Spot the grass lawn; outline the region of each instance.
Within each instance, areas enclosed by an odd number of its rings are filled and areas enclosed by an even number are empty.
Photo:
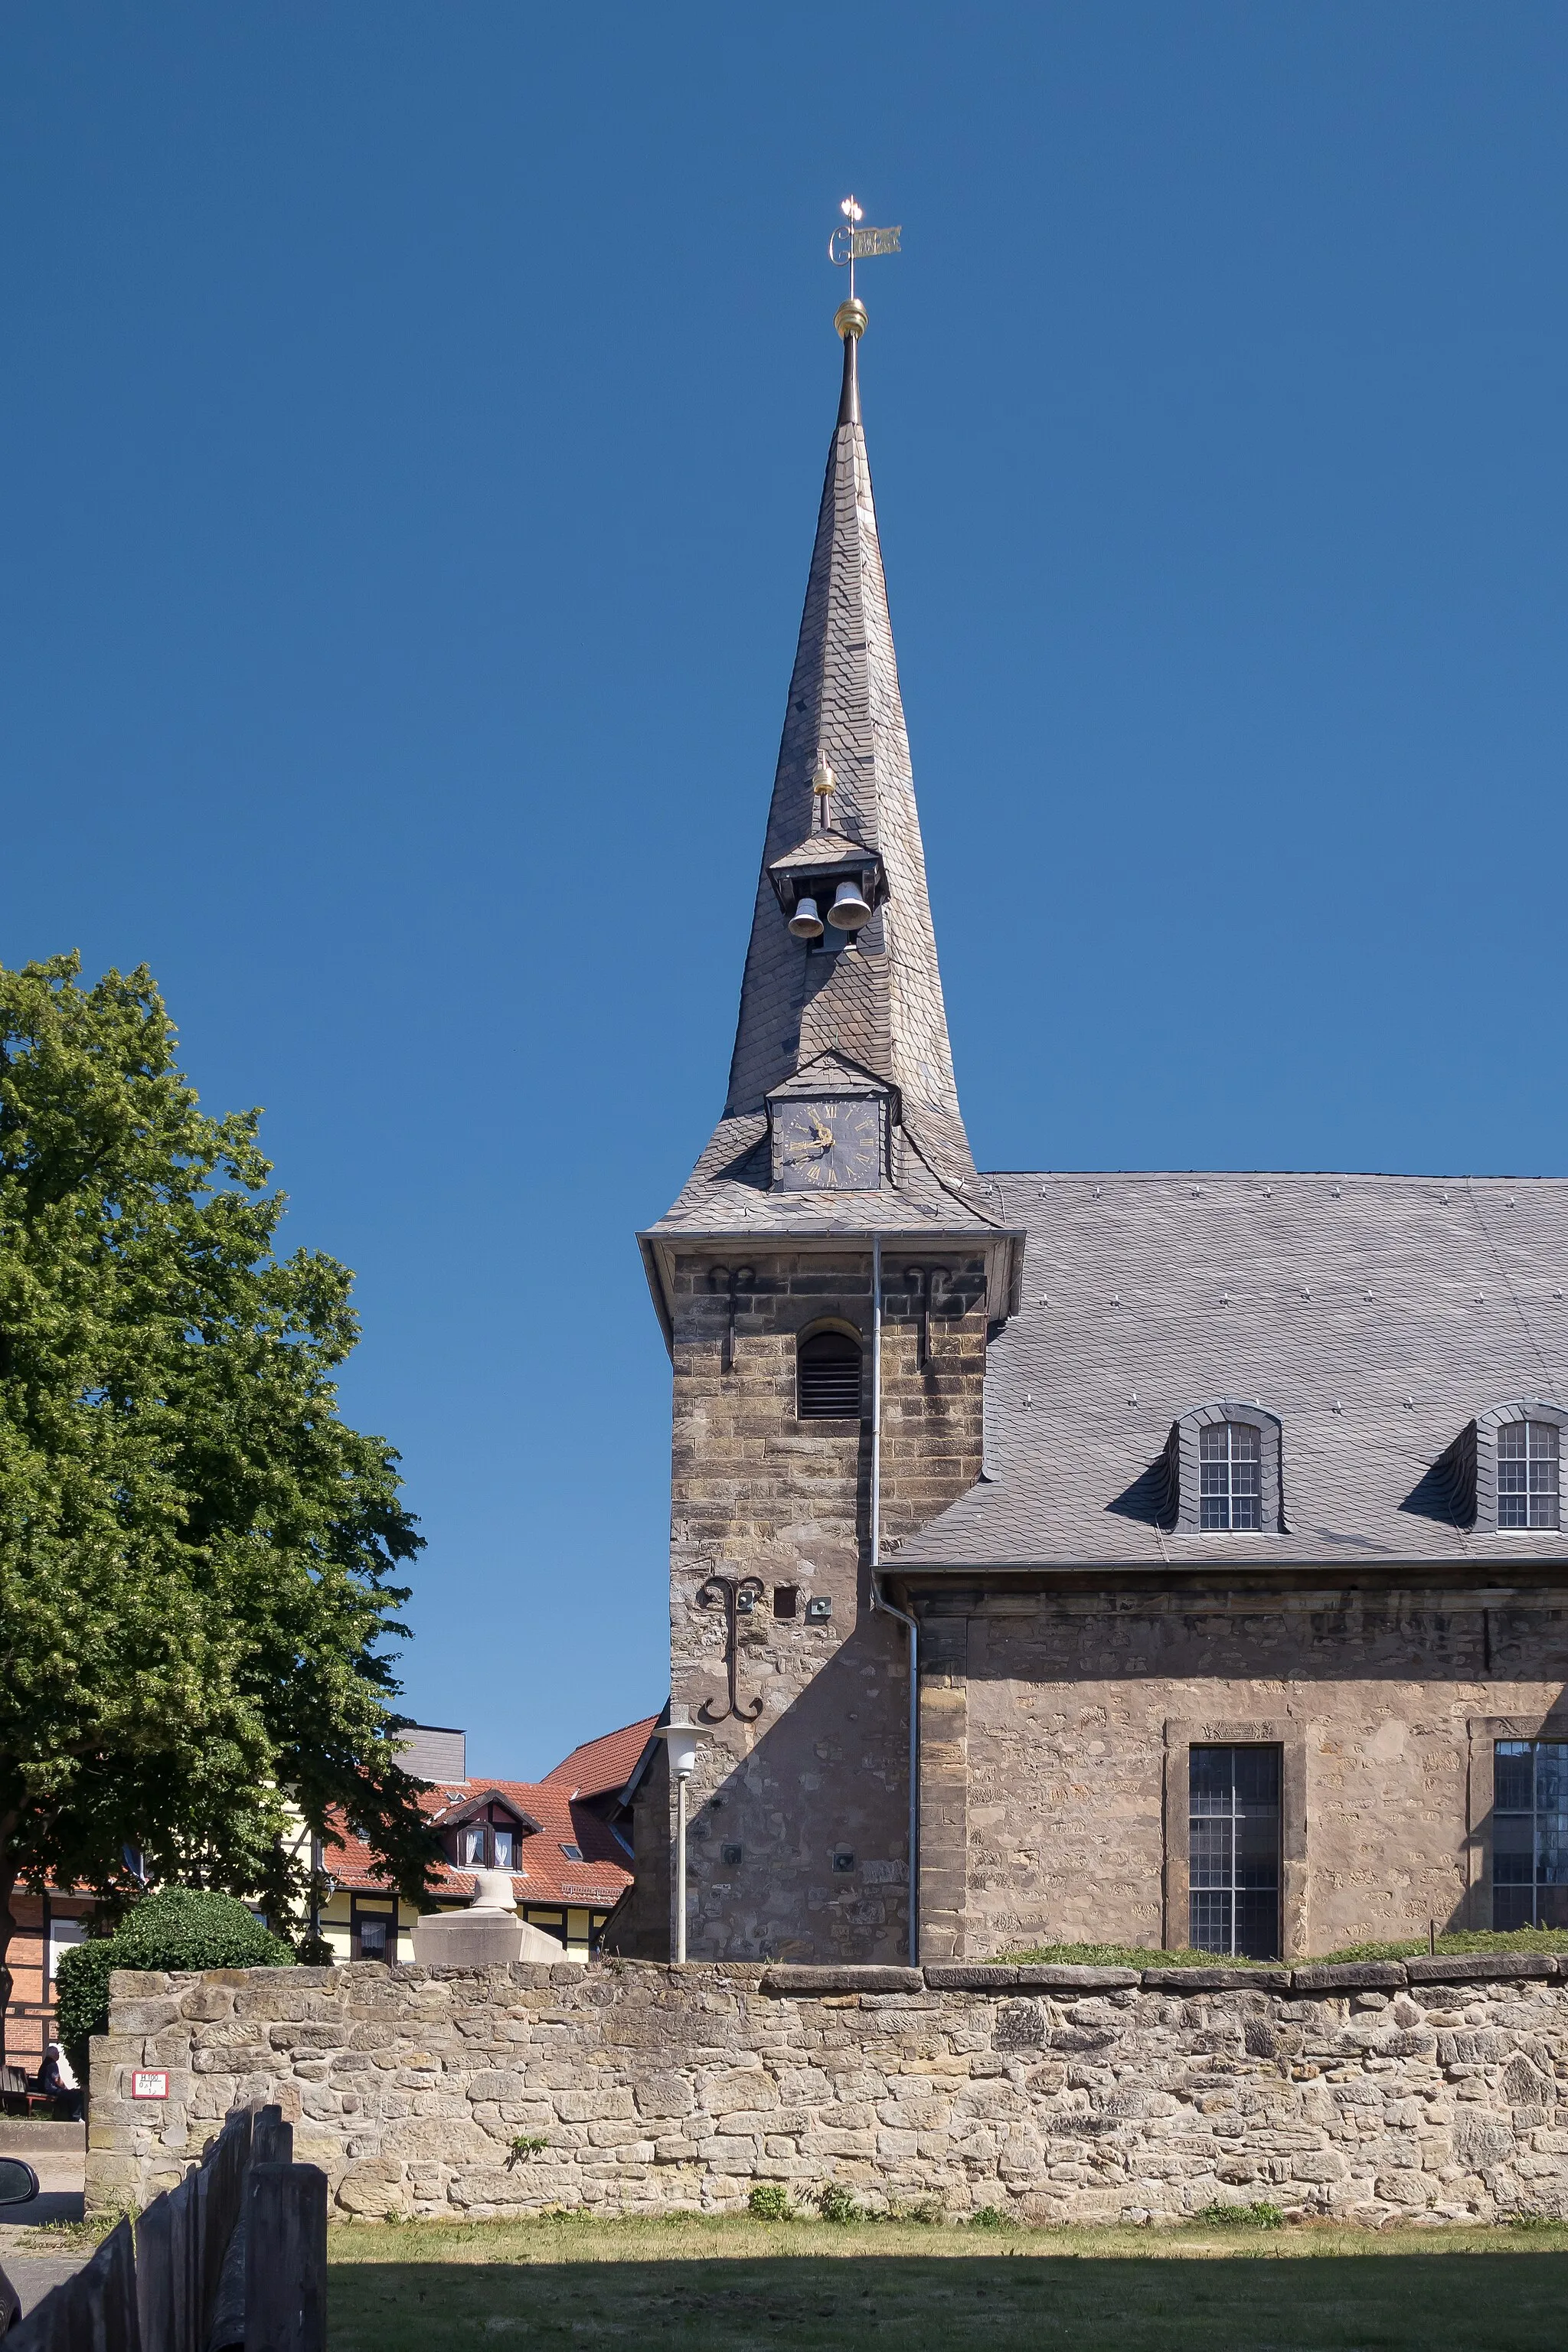
[[[331,2234],[330,2352],[500,2352],[602,2342],[692,2352],[799,2352],[877,2343],[902,2352],[1008,2352],[1014,2347],[1071,2347],[1071,2352],[1558,2352],[1568,2339],[1568,2229],[1363,2232],[1314,2226],[1245,2234],[1194,2226],[1153,2236],[1136,2228],[1003,2232],[889,2224],[868,2227],[685,2217],[642,2221],[523,2221],[335,2226]]]

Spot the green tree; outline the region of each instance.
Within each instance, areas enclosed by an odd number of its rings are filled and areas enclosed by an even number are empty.
[[[407,1589],[390,1580],[422,1543],[399,1500],[395,1453],[339,1420],[332,1376],[358,1338],[347,1270],[320,1253],[273,1254],[284,1202],[257,1142],[258,1113],[208,1118],[176,1065],[173,1025],[145,969],[81,987],[75,956],[0,971],[0,1994],[8,2002],[14,1893],[46,1875],[121,1903],[133,1892],[121,1854],[139,1848],[153,1876],[259,1897],[280,1918],[304,1893],[311,1831],[342,1807],[412,1899],[424,1889],[432,1845],[397,1754],[387,1651]]]
[[[61,1954],[57,1980],[56,2030],[81,2082],[89,2078],[90,2037],[109,2031],[109,1977],[116,1969],[164,1971],[289,1966],[297,1957],[289,1944],[268,1931],[242,1902],[223,1894],[175,1886],[162,1889],[135,1903],[112,1936],[90,1937]]]

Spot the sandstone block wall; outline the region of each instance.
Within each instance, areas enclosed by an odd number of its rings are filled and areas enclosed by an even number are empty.
[[[1329,1591],[1306,1575],[1167,1589],[1145,1578],[1121,1591],[919,1591],[912,1601],[922,1621],[923,1951],[973,1958],[1043,1943],[1109,1942],[1178,1948],[1188,1941],[1188,1752],[1193,1742],[1268,1741],[1282,1750],[1283,1957],[1426,1935],[1427,1928],[1491,1927],[1492,1748],[1498,1738],[1568,1738],[1568,1617],[1552,1591],[1500,1596],[1495,1587],[1378,1585]]]
[[[798,2197],[837,2180],[876,2206],[932,2200],[952,2215],[1001,2204],[1032,2223],[1177,2219],[1217,2201],[1266,2199],[1289,2212],[1364,2221],[1486,2220],[1528,2210],[1568,2217],[1568,1986],[1553,1960],[1437,1961],[1395,1966],[1189,1973],[973,1967],[768,1969],[743,1965],[534,1967],[449,1972],[380,1966],[113,1978],[110,2032],[93,2045],[89,2202],[143,2201],[191,2165],[236,2103],[276,2099],[296,2126],[295,2154],[327,2169],[338,2215],[492,2215],[561,2207],[612,2212],[739,2209],[756,2180],[784,2182]],[[167,2103],[132,2100],[130,2070],[168,2069]],[[513,2152],[517,2137],[542,2138],[541,2153]]]
[[[679,1258],[675,1293],[670,1601],[674,1707],[712,1727],[691,1784],[689,1949],[694,1958],[897,1960],[908,1946],[907,1649],[902,1629],[868,1606],[870,1431],[867,1420],[801,1420],[796,1413],[796,1348],[801,1333],[826,1320],[870,1333],[869,1244],[837,1252],[772,1251],[737,1244]],[[892,1547],[971,1486],[981,1470],[985,1336],[984,1262],[902,1243],[884,1264],[882,1501],[885,1541]],[[620,1923],[622,1948],[658,1958],[672,1951],[668,1863],[636,1898],[634,1920]],[[755,1610],[739,1620],[732,1710],[725,1610],[700,1598],[713,1574],[762,1586]],[[668,1787],[649,1787],[638,1829],[639,1866],[668,1853],[673,1830]],[[775,1613],[781,1589],[797,1596],[793,1616]]]

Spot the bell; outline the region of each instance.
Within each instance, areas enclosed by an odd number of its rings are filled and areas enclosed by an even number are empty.
[[[792,935],[805,941],[813,941],[823,937],[824,926],[815,898],[806,896],[798,901],[789,919],[787,928]]]
[[[870,919],[871,908],[862,894],[859,883],[846,881],[838,885],[827,919],[837,929],[850,932],[856,931]]]

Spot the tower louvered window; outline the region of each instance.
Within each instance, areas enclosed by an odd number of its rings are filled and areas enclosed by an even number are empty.
[[[1559,1525],[1559,1433],[1555,1424],[1524,1420],[1503,1423],[1497,1432],[1497,1502],[1499,1528],[1558,1528]]]
[[[1200,1524],[1204,1530],[1257,1530],[1261,1525],[1261,1451],[1259,1431],[1245,1423],[1223,1422],[1204,1426],[1199,1433],[1200,1478]]]
[[[797,1359],[797,1412],[801,1418],[858,1418],[861,1412],[862,1352],[859,1341],[839,1331],[818,1332],[801,1342]]]

